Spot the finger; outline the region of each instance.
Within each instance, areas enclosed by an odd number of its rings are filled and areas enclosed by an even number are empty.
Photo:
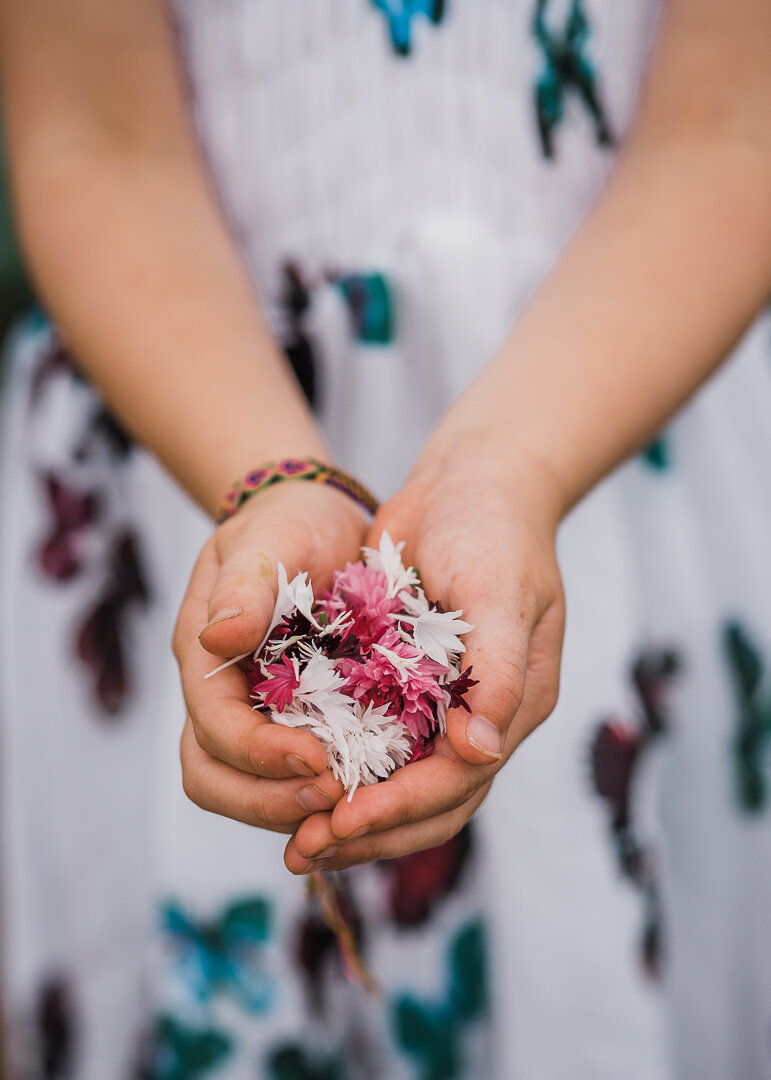
[[[538,615],[534,598],[512,582],[510,587],[479,594],[477,585],[462,617],[475,627],[464,640],[467,649],[462,667],[472,667],[472,676],[478,683],[470,689],[466,698],[468,709],[453,709],[448,714],[448,732],[452,746],[461,758],[473,764],[481,764],[502,759],[507,727],[523,701],[527,669],[529,638]]]
[[[308,571],[316,589],[331,584],[334,566],[356,558],[364,529],[364,520],[346,495],[322,485],[300,484],[278,484],[254,498],[215,532],[213,539],[221,564],[207,600],[206,614],[197,630],[206,649],[220,656],[235,656],[256,649],[267,632],[274,609],[278,588],[278,562],[283,562],[289,581],[299,572]]]
[[[504,761],[530,732],[550,714],[556,703],[559,688],[561,653],[564,628],[564,601],[560,592],[530,630],[532,608],[525,601],[513,605],[514,621],[510,612],[496,615],[494,611],[478,614],[475,631],[470,635],[467,663],[473,666],[473,676],[480,681],[468,694],[469,713],[459,708],[448,711],[446,736],[456,753],[466,761],[492,761],[494,753]],[[512,647],[506,648],[506,625],[512,634]]]
[[[202,620],[196,631],[204,648],[220,656],[233,656],[252,651],[258,647],[268,629],[275,606],[278,589],[278,562],[283,560],[290,579],[309,558],[300,526],[295,535],[287,536],[287,522],[275,518],[271,503],[261,515],[251,508],[246,509],[221,526],[214,536],[214,545],[220,560],[217,576],[212,582]]]
[[[186,723],[180,745],[184,790],[188,797],[201,808],[245,823],[274,831],[291,832],[310,814],[331,810],[341,793],[340,785],[328,771],[310,781],[302,778],[275,780],[251,776],[211,757],[200,748],[190,723]]]
[[[386,781],[358,788],[351,801],[340,799],[331,817],[330,828],[339,841],[365,832],[375,833],[426,820],[452,810],[468,801],[485,781],[492,778],[497,766],[490,766],[486,769],[472,766],[460,760],[446,741],[440,739],[432,756],[396,770]]]
[[[465,697],[470,710],[452,710],[448,716],[448,730],[455,753],[470,764],[483,765],[502,760],[507,729],[523,700],[528,662],[529,637],[542,612],[535,589],[515,568],[520,561],[512,557],[501,567],[497,552],[477,551],[472,537],[462,536],[449,545],[432,542],[429,550],[419,552],[424,587],[431,602],[439,601],[449,610],[463,610],[463,618],[475,627],[463,640],[466,650],[463,668],[473,667],[472,677],[478,682]],[[368,539],[369,544],[376,543],[383,528],[399,524],[404,512],[397,495],[374,520]],[[488,578],[483,571],[484,565],[496,565],[495,577]],[[407,545],[402,556],[408,561],[415,555]],[[441,530],[435,522],[433,533],[440,536]]]
[[[340,842],[331,837],[331,842],[316,849],[313,857],[308,858],[300,852],[310,850],[300,835],[300,829],[287,844],[284,856],[285,865],[293,874],[303,874],[318,870],[342,870],[354,865],[380,860],[393,859],[404,855],[438,846],[455,836],[476,811],[488,792],[491,782],[490,780],[465,804],[434,818],[392,829],[385,832]],[[316,815],[299,828],[305,828],[317,817],[322,827],[330,815]],[[323,839],[322,830],[318,830],[320,840]]]
[[[308,857],[324,847],[364,835],[373,835],[433,818],[468,802],[481,785],[488,784],[500,766],[497,761],[482,768],[465,762],[458,757],[448,740],[438,739],[432,756],[399,769],[383,783],[359,787],[351,800],[341,799],[329,817],[308,820],[298,831],[296,843],[299,852]],[[524,737],[549,715],[556,703],[559,680],[559,668],[564,620],[559,609],[555,607],[539,623],[530,642],[530,663],[525,694],[515,722],[508,727],[502,757],[508,758]]]
[[[199,745],[210,755],[242,771],[267,777],[312,776],[322,773],[327,767],[326,750],[311,733],[271,723],[263,714],[252,709],[245,679],[238,666],[225,669],[208,679],[203,677],[216,667],[216,662],[198,641],[197,635],[201,617],[220,564],[212,543],[205,546],[195,566],[180,611],[174,635],[174,650],[179,664],[183,690]]]

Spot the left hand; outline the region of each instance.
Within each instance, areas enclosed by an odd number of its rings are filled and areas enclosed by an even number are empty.
[[[447,714],[447,735],[437,738],[432,756],[403,767],[385,781],[357,789],[351,802],[341,799],[332,812],[314,814],[301,824],[285,849],[285,864],[295,874],[323,868],[333,870],[378,859],[388,859],[443,843],[457,833],[481,804],[495,776],[522,740],[551,713],[557,701],[564,620],[564,597],[553,544],[558,516],[551,507],[546,480],[535,470],[515,469],[488,445],[477,440],[455,440],[451,451],[420,460],[404,488],[379,510],[366,542],[376,548],[382,531],[386,528],[395,542],[405,539],[404,562],[417,566],[428,598],[448,610],[460,609],[475,629],[467,635],[464,667],[471,665],[478,683],[467,695],[471,713],[457,707]]]

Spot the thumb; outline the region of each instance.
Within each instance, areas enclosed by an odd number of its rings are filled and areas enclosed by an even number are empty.
[[[459,757],[472,764],[489,764],[502,758],[507,731],[524,698],[528,656],[528,647],[533,618],[524,613],[513,613],[500,603],[493,602],[472,609],[470,604],[463,617],[475,626],[466,639],[467,649],[463,666],[477,682],[466,695],[467,710],[462,707],[451,709],[447,716],[447,735],[450,743]]]
[[[464,760],[474,764],[488,764],[509,756],[513,749],[554,710],[559,692],[560,668],[565,613],[561,590],[542,613],[523,604],[497,605],[468,612],[475,629],[470,635],[465,667],[473,667],[472,677],[479,681],[466,695],[470,713],[459,707],[450,711],[447,718],[447,734],[453,749]]]
[[[208,601],[208,621],[199,634],[199,640],[206,650],[218,656],[230,657],[254,651],[261,642],[268,628],[275,606],[278,587],[277,558],[267,550],[257,550],[251,546],[236,546],[226,550],[221,560],[219,572]]]

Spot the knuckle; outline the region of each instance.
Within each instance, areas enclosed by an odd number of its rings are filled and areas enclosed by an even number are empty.
[[[489,707],[497,715],[510,719],[521,706],[524,694],[524,678],[519,666],[515,662],[511,661],[507,663],[499,663],[487,668],[485,672],[485,678],[486,688],[490,703]]]
[[[285,814],[273,799],[267,798],[261,781],[255,780],[252,785],[252,789],[248,798],[247,809],[248,819],[254,826],[272,829],[283,828],[299,818],[299,810],[293,819]]]
[[[414,808],[410,800],[404,800],[400,801],[393,816],[393,822],[391,827],[398,827],[411,824],[415,819],[415,815]]]
[[[266,801],[262,792],[260,784],[254,784],[247,799],[247,813],[250,823],[259,827],[268,823],[268,819],[266,816]]]
[[[266,747],[259,737],[260,724],[252,724],[241,733],[234,748],[235,756],[239,763],[239,767],[248,772],[260,775],[265,774],[266,764]]]
[[[525,570],[519,575],[512,601],[515,609],[520,617],[524,616],[532,620],[538,612],[540,587],[535,573],[531,570]]]
[[[455,786],[455,796],[452,802],[453,807],[461,806],[470,800],[474,795],[478,788],[480,780],[478,776],[478,768],[474,765],[475,772],[465,769],[459,772]]]
[[[551,688],[547,696],[546,707],[546,716],[550,715],[554,710],[558,704],[560,692],[559,684],[555,683]]]
[[[332,860],[330,864],[336,869],[346,869],[358,865],[362,865],[383,857],[380,844],[375,841],[369,840],[364,844],[357,843],[356,849],[352,848],[343,851],[340,856]]]
[[[175,624],[171,640],[171,646],[172,652],[178,664],[181,666],[183,653],[183,636],[181,626],[181,619],[178,617]]]
[[[213,616],[224,606],[232,602],[241,596],[250,583],[249,578],[245,572],[233,570],[223,570],[211,593],[208,605],[209,617]]]
[[[191,725],[192,733],[199,748],[211,757],[216,757],[214,740],[213,740],[206,724],[200,718],[191,712]]]
[[[447,843],[456,837],[463,829],[469,820],[470,814],[464,810],[460,810],[452,815],[448,820],[443,832],[443,839],[439,842]]]
[[[200,808],[205,810],[209,809],[203,785],[200,782],[200,778],[194,769],[183,759],[182,766],[182,785],[184,793],[189,800]]]
[[[545,719],[555,710],[559,697],[559,683],[555,682],[544,689],[539,696],[537,700],[536,711],[540,719]]]

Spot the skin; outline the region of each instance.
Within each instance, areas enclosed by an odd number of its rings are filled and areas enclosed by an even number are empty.
[[[287,483],[253,499],[205,545],[192,576],[173,639],[189,715],[181,743],[185,790],[204,808],[291,835],[284,860],[292,873],[345,866],[429,847],[453,836],[474,813],[508,756],[555,707],[565,607],[553,542],[561,519],[596,482],[647,441],[711,374],[769,298],[771,264],[771,6],[764,0],[669,0],[637,119],[607,189],[484,371],[438,424],[402,490],[380,510],[369,531],[355,507],[336,491]],[[0,57],[14,187],[22,240],[42,295],[88,373],[122,420],[210,513],[232,480],[264,460],[287,455],[328,457],[328,452],[270,335],[197,153],[168,24],[159,0],[117,5],[108,0],[0,0]],[[231,670],[204,682],[217,660],[257,646],[272,609],[279,558],[292,573],[306,568],[319,588],[364,540],[375,547],[383,528],[407,543],[405,556],[420,567],[429,595],[475,624],[466,655],[481,683],[471,692],[472,717],[456,709],[433,756],[346,800],[325,767],[323,750],[311,735],[271,726],[249,709],[239,674]]]

